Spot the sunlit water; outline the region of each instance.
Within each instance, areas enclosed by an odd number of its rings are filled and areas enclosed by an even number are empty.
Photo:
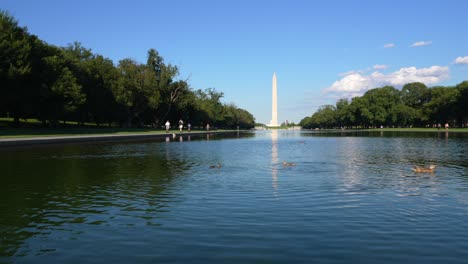
[[[332,134],[321,134],[287,131],[267,131],[225,138],[210,136],[190,139],[186,136],[159,140],[129,143],[67,145],[0,151],[0,262],[13,263],[401,263],[467,263],[468,256],[468,136],[461,134]],[[410,170],[414,164],[424,165],[435,164],[439,167],[434,174],[415,174]],[[282,161],[293,162],[295,166],[283,166]]]

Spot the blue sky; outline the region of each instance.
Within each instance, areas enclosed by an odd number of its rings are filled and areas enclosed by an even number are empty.
[[[122,58],[131,58],[145,63],[147,51],[151,48],[157,49],[167,62],[179,66],[182,80],[188,78],[193,89],[215,88],[225,94],[224,102],[234,104],[251,112],[258,122],[267,123],[271,120],[271,84],[273,72],[277,73],[278,85],[279,122],[286,120],[298,122],[304,117],[310,115],[321,105],[334,103],[340,98],[360,95],[368,89],[388,85],[400,88],[403,83],[421,81],[429,86],[444,85],[454,85],[468,79],[468,36],[466,28],[468,24],[468,1],[384,1],[312,1],[238,0],[234,1],[208,0],[179,0],[163,1],[153,0],[115,1],[1,0],[0,9],[9,11],[29,32],[54,45],[65,46],[76,41],[81,42],[84,47],[111,59],[117,64]]]

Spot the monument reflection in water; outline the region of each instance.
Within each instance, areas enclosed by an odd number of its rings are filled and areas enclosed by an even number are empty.
[[[89,263],[94,262],[117,263],[255,263],[324,263],[465,263],[468,258],[468,224],[466,220],[468,199],[468,137],[451,133],[447,139],[444,133],[412,136],[392,134],[358,135],[335,135],[273,129],[229,138],[217,136],[175,138],[119,144],[91,144],[43,147],[35,149],[0,151],[0,263]],[[411,170],[412,165],[432,161],[439,167],[435,174],[414,174]],[[282,160],[294,162],[297,166],[283,167]],[[211,164],[223,164],[221,168],[210,169]]]
[[[277,190],[278,186],[278,167],[279,163],[278,156],[278,130],[274,129],[271,132],[272,147],[271,156],[271,162],[272,166],[271,170],[272,172],[272,183],[274,190]]]

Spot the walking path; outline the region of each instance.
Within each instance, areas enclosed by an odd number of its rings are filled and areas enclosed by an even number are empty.
[[[0,148],[5,147],[15,147],[20,146],[24,147],[37,145],[48,144],[66,143],[97,142],[124,141],[157,138],[163,138],[174,135],[179,136],[214,134],[220,134],[235,133],[240,131],[234,130],[224,130],[220,131],[195,131],[180,133],[166,133],[162,132],[146,133],[112,134],[100,134],[82,135],[60,136],[45,136],[21,138],[0,138]]]

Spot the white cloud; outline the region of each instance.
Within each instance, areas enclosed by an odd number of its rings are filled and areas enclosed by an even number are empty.
[[[457,64],[468,64],[468,56],[464,56],[466,57],[457,57],[454,63]]]
[[[385,48],[394,48],[396,45],[393,43],[389,43],[387,44],[386,44],[382,47]]]
[[[365,71],[359,70],[351,70],[351,71],[340,73],[339,72],[339,76],[345,76],[355,74],[360,74],[364,72]]]
[[[432,44],[432,41],[421,41],[413,43],[410,47],[418,47],[427,46]]]
[[[374,65],[373,68],[375,70],[384,70],[388,68],[388,65],[380,64],[380,65],[378,64],[376,65]]]
[[[329,87],[324,90],[327,93],[332,93],[337,94],[341,97],[352,97],[359,96],[365,93],[367,90],[388,85],[394,86],[398,88],[408,83],[415,82],[421,82],[429,85],[438,83],[449,78],[449,68],[445,66],[433,66],[426,68],[420,68],[412,67],[402,68],[399,70],[388,74],[384,74],[378,71],[376,71],[368,75],[361,74],[356,72],[345,76],[341,79],[335,82]]]

